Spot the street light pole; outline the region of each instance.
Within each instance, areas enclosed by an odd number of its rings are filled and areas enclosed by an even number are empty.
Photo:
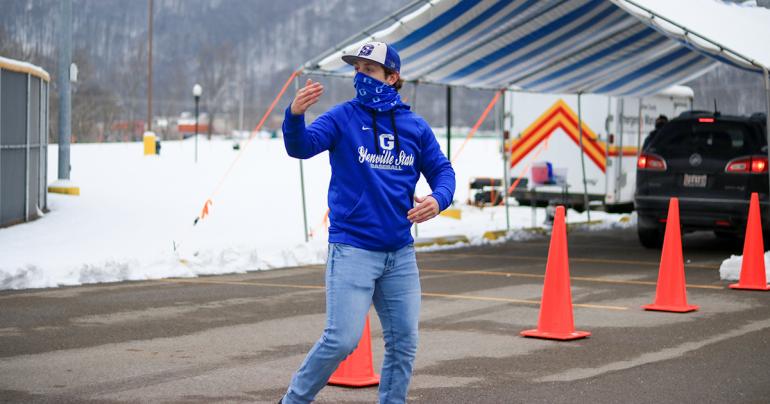
[[[199,103],[200,97],[202,93],[202,88],[199,84],[195,84],[193,88],[193,93],[195,101],[195,162],[197,163],[198,152],[198,148],[199,116]]]
[[[149,28],[148,37],[148,72],[147,113],[146,130],[152,132],[153,114],[152,102],[153,94],[153,73],[152,69],[153,61],[153,17],[154,19],[153,11],[154,9],[153,0],[149,0],[148,5],[148,24]]]

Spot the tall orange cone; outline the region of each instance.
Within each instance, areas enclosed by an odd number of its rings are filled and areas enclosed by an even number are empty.
[[[680,226],[678,198],[673,197],[670,201],[658,278],[655,302],[649,305],[641,306],[646,310],[664,311],[684,313],[697,310],[699,306],[687,305],[684,267]]]
[[[752,193],[751,196],[747,226],[745,236],[742,262],[739,283],[730,285],[730,288],[735,289],[761,290],[765,291],[770,290],[767,284],[766,273],[766,269],[764,259],[764,244],[760,213],[758,195],[757,193]]]
[[[379,385],[380,377],[374,372],[373,365],[373,359],[371,347],[370,325],[369,316],[367,315],[365,326],[362,335],[361,339],[356,349],[340,364],[338,368],[328,381],[328,384],[353,387],[361,387]]]
[[[571,295],[564,206],[557,206],[552,231],[544,282],[543,292],[537,329],[522,331],[521,336],[561,340],[572,340],[590,336],[591,332],[581,331],[575,331]]]

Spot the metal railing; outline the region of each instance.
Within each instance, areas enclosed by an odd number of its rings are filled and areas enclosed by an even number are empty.
[[[34,219],[47,209],[47,167],[49,88],[48,77],[26,69],[5,63],[0,65],[0,228]]]

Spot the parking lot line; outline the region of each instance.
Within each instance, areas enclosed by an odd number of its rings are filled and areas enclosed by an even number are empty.
[[[445,273],[453,273],[486,276],[495,276],[543,279],[545,275],[502,271],[484,271],[462,270],[421,269],[420,272]],[[579,281],[618,284],[656,286],[657,282],[647,281],[618,280],[602,278],[571,276],[569,279]],[[691,288],[720,290],[725,288],[723,286],[715,285],[687,284],[686,287]]]
[[[204,279],[185,279],[174,278],[170,279],[161,279],[160,282],[175,283],[200,284],[221,284],[232,285],[255,286],[292,288],[313,289],[325,289],[325,286],[311,285],[298,285],[275,283],[270,283],[243,281],[223,281]],[[490,301],[525,304],[532,304],[539,305],[541,301],[531,300],[491,297],[468,295],[433,293],[423,292],[421,296],[430,297],[437,297],[481,301]],[[574,307],[613,310],[628,310],[628,307],[585,304],[573,304]]]
[[[437,297],[468,300],[487,301],[528,304],[539,305],[542,303],[538,300],[528,300],[504,298],[469,295],[433,293],[423,292],[422,295],[428,297]],[[579,304],[575,303],[572,307],[613,310],[628,310],[629,307],[586,304]]]
[[[477,257],[502,259],[501,258],[543,261],[547,261],[547,256],[494,255],[492,254],[478,254],[454,253],[438,257],[432,257],[431,261],[454,260],[458,257],[474,258]],[[659,266],[660,262],[629,260],[603,259],[595,258],[587,258],[569,257],[570,262],[600,263],[607,264],[623,264],[634,265]],[[712,265],[698,264],[685,264],[685,268],[705,269],[712,270],[716,270],[719,268]]]
[[[168,279],[159,279],[160,282],[197,284],[218,284],[233,285],[254,286],[277,287],[305,289],[325,289],[325,286],[313,285],[283,284],[281,283],[270,283],[246,281],[225,281],[205,279],[195,278],[197,279],[190,279],[170,278]]]

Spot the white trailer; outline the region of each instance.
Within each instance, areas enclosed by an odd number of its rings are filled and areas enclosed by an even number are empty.
[[[505,112],[504,128],[511,136],[506,146],[512,181],[518,178],[526,178],[529,185],[526,191],[519,187],[511,194],[522,203],[536,202],[543,204],[551,200],[568,199],[563,202],[582,208],[586,190],[591,204],[603,204],[609,210],[632,210],[635,179],[636,158],[645,138],[654,128],[656,118],[662,114],[672,119],[692,107],[693,92],[689,87],[675,86],[653,96],[642,98],[625,98],[596,95],[550,95],[507,91],[504,98]],[[556,173],[566,174],[566,188],[560,185],[537,185],[532,180],[532,165],[549,162]]]

